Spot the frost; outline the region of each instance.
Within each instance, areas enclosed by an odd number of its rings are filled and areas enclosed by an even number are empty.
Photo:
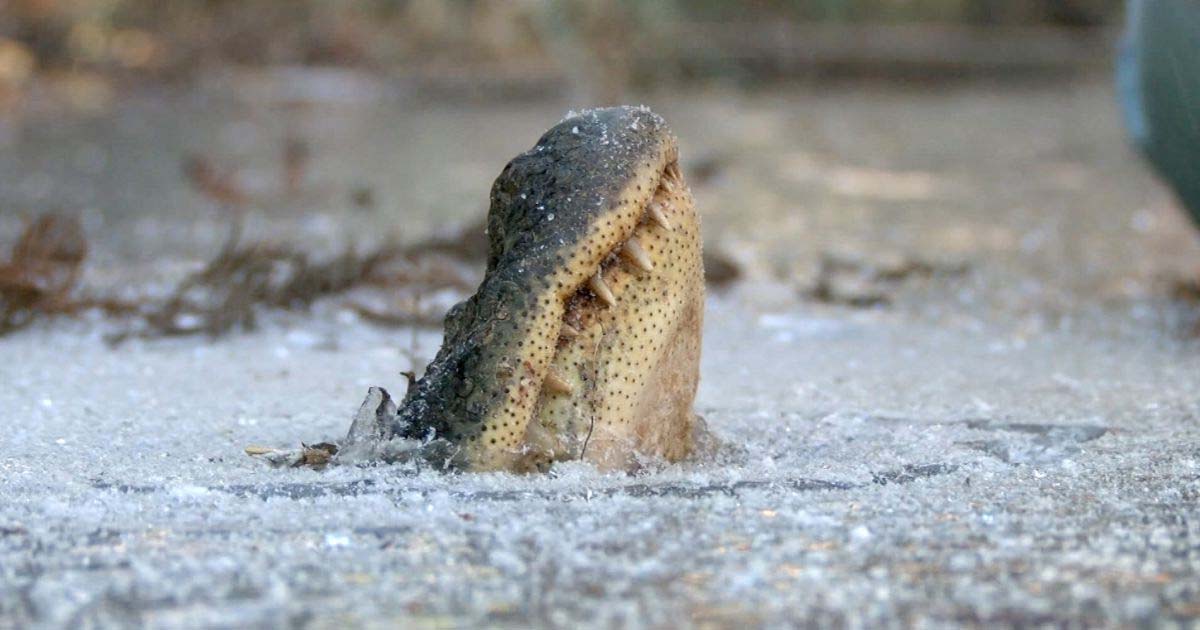
[[[267,467],[241,453],[250,444],[296,449],[295,435],[342,439],[357,382],[393,384],[407,364],[394,333],[362,323],[317,320],[297,329],[272,328],[193,351],[206,341],[134,345],[116,354],[100,343],[49,331],[5,341],[21,362],[0,366],[0,382],[25,384],[0,390],[8,418],[0,515],[0,603],[42,621],[72,617],[101,619],[119,601],[123,610],[174,611],[219,625],[231,605],[255,620],[304,615],[409,614],[409,601],[456,619],[479,620],[498,607],[520,611],[541,607],[572,623],[601,618],[629,607],[665,620],[691,597],[672,585],[685,584],[706,602],[738,602],[759,619],[790,620],[797,606],[834,606],[857,619],[884,621],[902,606],[928,605],[927,589],[934,589],[942,605],[979,611],[1001,596],[1015,615],[1030,614],[1073,584],[1089,584],[1111,601],[1114,618],[1158,619],[1162,605],[1141,597],[1145,576],[1190,574],[1197,561],[1184,545],[1195,528],[1172,515],[1187,513],[1197,488],[1195,452],[1176,448],[1193,430],[1178,409],[1194,381],[1162,382],[1154,354],[1127,353],[1122,364],[1106,359],[1114,345],[1063,336],[1010,355],[991,355],[968,333],[883,322],[835,320],[803,309],[754,315],[736,301],[710,300],[699,409],[718,442],[695,462],[647,468],[635,475],[604,473],[581,461],[559,465],[549,475],[441,474],[411,454],[420,444],[397,442],[325,471]],[[1033,598],[1016,583],[994,583],[994,568],[1032,566],[1053,589]],[[24,392],[60,392],[92,406],[52,405]],[[1031,397],[1025,392],[1067,386],[1068,398]],[[336,336],[337,353],[303,341]],[[432,353],[438,336],[422,333],[418,346]],[[1122,566],[1129,578],[1101,578],[1111,566]],[[911,354],[884,352],[899,337]],[[372,420],[352,429],[368,436],[378,427]],[[23,592],[39,602],[36,612],[23,608]],[[294,348],[284,359],[269,351],[280,344]],[[22,571],[32,560],[44,567],[36,576]],[[983,395],[990,401],[985,413],[972,401]],[[373,419],[382,398],[364,406]],[[319,600],[285,594],[321,592]]]
[[[913,303],[863,313],[799,299],[792,285],[743,282],[709,299],[698,410],[712,432],[696,459],[666,466],[651,461],[629,474],[600,471],[586,462],[565,462],[544,475],[438,474],[416,452],[425,444],[398,439],[340,452],[342,464],[319,471],[291,465],[298,438],[344,440],[359,397],[376,383],[403,397],[403,370],[419,370],[439,347],[440,333],[379,328],[339,310],[265,316],[258,332],[221,339],[135,340],[114,351],[86,321],[40,326],[4,339],[0,377],[0,627],[264,627],[380,624],[479,627],[852,626],[1038,626],[1155,627],[1189,624],[1200,594],[1196,396],[1200,382],[1195,341],[1161,326],[1159,305],[1118,292],[1118,308],[1055,302],[1052,317],[1023,301],[1024,295],[1058,291],[1047,278],[1019,279],[995,279],[1022,313],[1015,327],[996,314],[981,287],[921,283]],[[1020,255],[1087,250],[1096,261],[1135,258],[1139,271],[1162,262],[1136,231],[1090,232],[1060,195],[1039,206],[1056,209],[1049,225],[1039,211],[1013,226],[989,212],[983,234],[1002,226],[1003,244],[984,247],[990,257],[1011,245]],[[1064,151],[1047,132],[1045,152],[1016,142],[983,144],[1019,151],[999,171],[1042,168],[1033,155],[1119,152],[1120,143],[1078,136],[1103,125],[1060,125],[1094,100],[1047,94],[1015,110],[1021,122],[1060,133],[1075,147]],[[802,209],[771,225],[771,235],[804,255],[817,250],[832,220],[819,195],[784,200]],[[1083,209],[1101,226],[1124,226],[1148,183],[1115,177],[1132,191],[1106,210],[1098,195]],[[780,154],[754,145],[733,180],[765,168]],[[903,134],[935,163],[949,135]],[[736,209],[752,212],[766,202],[751,194],[741,207],[712,210],[716,227]],[[953,204],[955,225],[973,228],[969,200],[955,198]],[[450,291],[423,297],[433,311],[462,298]],[[929,226],[899,223],[882,227],[890,240]],[[279,469],[247,456],[247,446],[278,454]],[[986,193],[990,175],[956,163]],[[1018,186],[1002,203],[1037,202],[1020,197],[1041,185]],[[1013,115],[990,103],[984,108],[1014,130]],[[985,116],[975,116],[971,130],[986,139]],[[147,239],[165,234],[159,223],[146,222]],[[1004,264],[990,260],[978,272],[986,278]],[[354,425],[369,437],[377,423]]]

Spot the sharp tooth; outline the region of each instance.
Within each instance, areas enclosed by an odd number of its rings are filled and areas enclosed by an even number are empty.
[[[671,177],[671,179],[677,182],[682,182],[682,176],[677,162],[673,162],[667,166],[666,171],[667,175]]]
[[[574,387],[561,377],[551,370],[546,375],[544,379],[544,387],[552,392],[569,395],[574,394]]]
[[[647,209],[652,219],[665,230],[671,231],[672,227],[670,223],[663,212],[662,205],[657,202],[652,202]]]
[[[675,192],[676,186],[673,180],[669,177],[663,177],[660,182],[661,186],[669,192]]]
[[[622,256],[642,270],[648,272],[654,269],[653,263],[647,253],[636,239],[631,236],[625,243],[620,252]]]
[[[610,308],[616,305],[615,297],[603,279],[599,271],[589,279],[589,287],[594,294]]]
[[[568,338],[574,338],[581,334],[579,330],[569,324],[563,323],[560,330],[560,336]]]

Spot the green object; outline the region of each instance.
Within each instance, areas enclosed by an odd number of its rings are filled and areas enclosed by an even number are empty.
[[[1172,187],[1194,220],[1200,225],[1200,0],[1133,0],[1128,6],[1127,27],[1118,63],[1118,89],[1128,128],[1135,142],[1156,170]]]

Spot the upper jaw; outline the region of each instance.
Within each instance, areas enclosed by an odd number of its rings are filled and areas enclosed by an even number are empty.
[[[573,397],[575,388],[550,369],[562,337],[572,334],[566,319],[568,302],[582,295],[591,300],[591,307],[606,308],[616,301],[600,273],[605,265],[622,264],[639,273],[654,267],[634,236],[639,229],[672,227],[655,200],[656,192],[678,180],[676,143],[659,118],[646,110],[619,108],[588,113],[565,120],[545,134],[536,147],[510,162],[493,186],[489,216],[488,272],[477,293],[447,314],[445,343],[423,377],[412,387],[398,413],[394,432],[403,437],[437,440],[452,445],[449,461],[454,466],[475,469],[512,469],[541,395],[548,388]]]

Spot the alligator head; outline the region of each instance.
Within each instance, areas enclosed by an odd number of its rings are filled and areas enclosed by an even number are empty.
[[[691,409],[697,386],[704,290],[699,219],[679,168],[677,142],[660,117],[645,108],[617,107],[570,116],[546,132],[532,149],[511,160],[492,186],[488,219],[489,250],[485,277],[475,294],[446,314],[444,344],[378,437],[441,443],[447,464],[464,470],[543,470],[556,460],[586,459],[603,468],[627,468],[638,454],[675,461],[692,451],[696,418]]]

